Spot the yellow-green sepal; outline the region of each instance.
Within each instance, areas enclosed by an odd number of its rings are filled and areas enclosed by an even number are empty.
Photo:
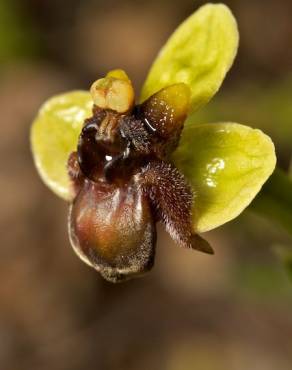
[[[220,123],[216,124],[190,125],[184,128],[180,144],[173,157],[175,164],[186,177],[194,191],[193,216],[193,227],[196,232],[204,232],[220,226],[238,216],[251,202],[275,168],[276,160],[274,145],[270,138],[261,131],[250,127],[234,123]]]
[[[69,155],[72,151],[76,150],[78,138],[85,118],[90,117],[93,103],[89,92],[83,91],[72,91],[52,97],[42,105],[37,116],[34,121],[31,128],[31,148],[35,164],[39,174],[44,182],[52,191],[65,200],[70,200],[72,196],[69,178],[67,172],[67,162]]]
[[[218,90],[233,62],[237,52],[239,38],[236,20],[227,6],[223,4],[206,4],[200,8],[180,25],[167,42],[160,52],[153,64],[147,77],[142,90],[141,101],[143,101],[159,90],[169,85],[182,82],[190,86],[191,92],[191,110],[194,111],[207,103]]]

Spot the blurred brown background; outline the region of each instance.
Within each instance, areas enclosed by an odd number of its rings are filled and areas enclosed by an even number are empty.
[[[155,269],[144,278],[118,285],[109,284],[76,257],[69,244],[66,227],[67,205],[45,188],[34,169],[29,146],[29,127],[41,103],[51,95],[74,88],[88,88],[91,82],[113,68],[125,68],[139,90],[151,62],[166,39],[178,24],[205,1],[185,0],[173,1],[33,0],[0,0],[0,66],[1,162],[0,183],[2,195],[0,217],[1,236],[0,263],[0,369],[7,370],[125,370],[247,370],[292,370],[292,283],[274,251],[276,245],[292,245],[292,240],[281,228],[247,211],[236,220],[208,234],[207,238],[216,250],[215,256],[208,256],[176,247],[161,228],[159,236]],[[230,120],[261,128],[271,135],[277,146],[279,165],[286,170],[289,166],[292,136],[292,0],[231,0],[227,2],[238,19],[241,37],[239,55],[220,92],[209,105],[193,118],[199,121]]]

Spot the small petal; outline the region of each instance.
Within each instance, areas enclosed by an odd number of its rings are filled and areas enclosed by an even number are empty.
[[[162,88],[172,84],[182,82],[188,85],[191,89],[191,108],[193,112],[209,101],[219,88],[232,64],[237,52],[239,36],[236,21],[228,7],[222,4],[206,4],[198,10],[181,24],[167,42],[154,62],[151,68],[142,90],[141,102]]]
[[[31,132],[31,146],[32,152],[37,169],[44,182],[52,191],[65,200],[70,200],[72,196],[69,177],[67,171],[67,161],[70,153],[76,150],[78,138],[85,119],[90,116],[93,103],[90,94],[84,91],[73,91],[53,97],[44,103],[32,125]]]
[[[168,139],[172,135],[178,131],[180,132],[189,111],[190,101],[190,90],[188,86],[182,83],[167,86],[167,87],[153,95],[142,104],[139,109],[144,118],[152,130],[164,138]]]
[[[275,168],[276,160],[274,145],[270,138],[261,131],[250,127],[234,123],[220,123],[195,126],[189,125],[183,131],[180,145],[174,154],[174,160],[177,167],[185,176],[193,188],[195,195],[193,207],[193,229],[197,232],[205,232],[229,221],[238,216],[251,202]]]
[[[153,266],[156,240],[156,231],[150,208],[145,196],[134,183],[118,188],[101,182],[96,183],[87,180],[71,206],[69,218],[69,233],[72,246],[79,257],[85,262],[100,272],[104,278],[112,282],[116,282],[127,279],[135,275],[139,275],[149,270]]]

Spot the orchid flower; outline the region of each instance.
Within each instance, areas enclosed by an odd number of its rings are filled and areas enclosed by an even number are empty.
[[[236,123],[197,124],[193,120],[194,112],[206,104],[218,90],[237,53],[239,36],[236,21],[229,9],[224,4],[207,4],[200,8],[180,25],[161,50],[153,64],[143,86],[140,98],[136,100],[131,80],[123,70],[116,69],[94,82],[89,91],[73,91],[53,97],[42,106],[32,126],[31,135],[32,150],[37,170],[45,183],[55,193],[69,202],[69,237],[74,250],[81,259],[101,273],[104,278],[113,282],[122,281],[150,270],[154,262],[156,242],[156,222],[162,222],[170,235],[178,245],[213,254],[213,248],[199,235],[237,217],[251,202],[275,168],[276,160],[274,146],[270,138],[260,130]],[[192,119],[186,120],[191,113]]]

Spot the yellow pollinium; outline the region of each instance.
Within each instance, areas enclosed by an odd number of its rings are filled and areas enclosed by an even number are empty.
[[[92,84],[90,91],[94,104],[98,107],[104,109],[109,109],[115,111],[119,113],[125,113],[131,109],[134,105],[135,96],[134,95],[134,90],[131,82],[125,72],[121,70],[114,70],[107,74],[106,78],[99,79]]]

